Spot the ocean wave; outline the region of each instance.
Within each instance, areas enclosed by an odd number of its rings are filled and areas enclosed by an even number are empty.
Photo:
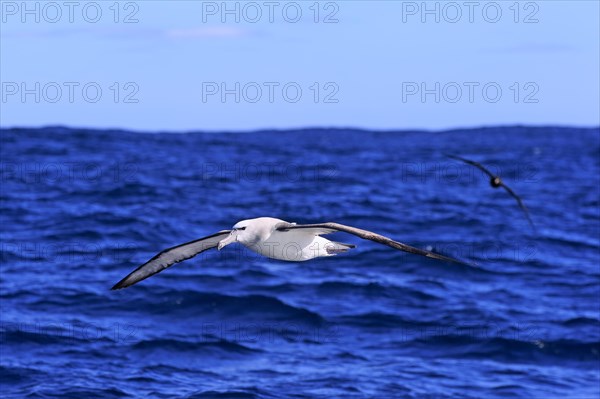
[[[332,322],[338,322],[341,324],[346,325],[359,326],[365,328],[373,328],[377,329],[382,328],[386,329],[393,328],[399,328],[403,327],[408,328],[420,328],[431,327],[435,325],[434,323],[410,320],[395,314],[378,312],[370,312],[353,315],[345,315],[339,316],[332,320]]]
[[[203,341],[195,342],[172,339],[148,339],[137,342],[129,347],[133,350],[148,351],[157,350],[161,350],[173,352],[184,352],[191,351],[196,354],[203,353],[225,352],[226,353],[243,355],[257,353],[261,351],[241,344],[224,340],[214,341]]]
[[[36,389],[26,395],[27,398],[36,399],[49,399],[53,398],[78,399],[84,398],[89,399],[112,399],[132,397],[131,395],[126,393],[123,391],[116,388],[106,388],[98,387],[90,388],[75,386],[64,386],[66,387],[51,389]]]
[[[582,342],[571,340],[561,340],[548,341],[535,338],[529,341],[497,337],[486,339],[477,338],[472,334],[467,335],[451,335],[433,336],[425,338],[419,338],[398,344],[414,351],[418,348],[421,354],[433,354],[452,357],[470,358],[474,359],[483,358],[504,362],[540,363],[547,364],[553,364],[557,361],[572,363],[580,362],[584,363],[600,361],[600,342]]]
[[[137,300],[126,300],[130,304],[123,304],[122,308],[131,311],[154,314],[167,314],[172,316],[190,314],[197,316],[202,315],[225,318],[260,318],[285,321],[295,321],[311,325],[320,325],[325,323],[325,318],[318,313],[296,306],[290,305],[273,296],[261,295],[242,295],[238,296],[188,290],[175,291],[162,289],[160,293],[140,304]]]
[[[44,372],[34,367],[30,367],[8,366],[0,365],[0,384],[22,384],[33,380],[34,381],[38,379],[47,377],[47,373]]]
[[[246,388],[242,390],[238,390],[216,391],[212,390],[199,392],[186,396],[186,399],[264,399],[277,398],[278,396],[266,393],[265,391],[257,388]]]
[[[589,326],[598,328],[600,333],[600,319],[596,319],[587,317],[576,317],[566,320],[562,321],[562,325],[569,327],[574,327]]]

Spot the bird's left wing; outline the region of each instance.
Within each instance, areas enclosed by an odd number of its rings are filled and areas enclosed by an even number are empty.
[[[319,235],[330,234],[340,230],[327,226],[331,223],[315,224],[303,225],[299,225],[295,223],[282,222],[275,225],[274,230],[282,232],[300,228],[307,234],[311,234],[317,236]]]
[[[209,249],[217,247],[218,243],[229,234],[232,230],[224,230],[214,234],[170,248],[164,250],[142,265],[128,275],[112,287],[112,291],[128,287],[137,283],[153,275],[158,273],[174,264],[191,258]]]
[[[310,229],[320,233],[318,234],[327,234],[335,231],[344,232],[357,236],[361,238],[382,244],[400,250],[410,253],[428,257],[435,259],[472,266],[472,265],[458,260],[404,244],[379,234],[369,231],[350,226],[332,222],[327,223],[299,225],[291,225],[291,224],[279,226],[277,230],[282,231],[286,231],[298,229]]]
[[[511,189],[506,185],[502,182],[502,187],[513,197],[515,198],[519,205],[519,206],[525,214],[528,221],[532,228],[535,230],[535,226],[531,218],[528,210],[521,198]]]

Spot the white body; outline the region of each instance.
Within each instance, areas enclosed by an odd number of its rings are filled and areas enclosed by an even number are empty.
[[[264,256],[275,259],[287,261],[304,261],[319,257],[332,256],[350,249],[346,245],[331,241],[319,235],[325,233],[310,229],[302,229],[286,231],[276,231],[277,224],[288,223],[280,219],[265,217],[253,219],[243,220],[234,225],[230,235],[219,243],[218,250],[234,242],[239,242],[251,250]]]

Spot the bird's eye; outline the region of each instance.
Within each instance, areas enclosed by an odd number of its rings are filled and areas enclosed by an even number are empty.
[[[244,230],[247,228],[245,227],[242,227],[238,228],[238,230]]]

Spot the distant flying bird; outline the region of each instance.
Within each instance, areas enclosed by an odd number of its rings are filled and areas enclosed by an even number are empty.
[[[332,241],[320,236],[336,232],[344,232],[406,252],[444,261],[465,264],[464,262],[428,251],[412,247],[375,233],[357,228],[337,223],[325,223],[300,225],[269,217],[262,217],[240,221],[231,230],[223,230],[208,236],[164,250],[139,267],[111,288],[114,290],[126,288],[162,271],[176,263],[189,259],[207,250],[214,248],[220,250],[231,243],[238,242],[255,252],[270,258],[287,261],[304,261],[319,257],[333,256],[347,251],[356,246]]]
[[[520,197],[510,188],[503,182],[499,176],[495,175],[481,164],[477,162],[454,155],[446,154],[450,158],[455,159],[476,167],[480,169],[490,177],[490,185],[494,188],[503,187],[511,196],[515,198],[518,203],[519,207],[523,210],[531,227],[535,230],[535,226],[532,221],[530,216],[528,210]]]

